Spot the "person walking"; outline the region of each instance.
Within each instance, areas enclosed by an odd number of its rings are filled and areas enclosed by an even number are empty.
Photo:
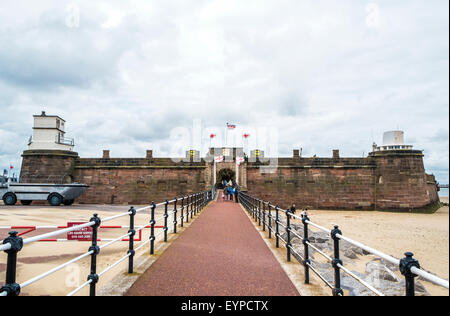
[[[230,197],[230,201],[233,201],[234,189],[232,186],[230,186],[229,191]]]
[[[290,212],[295,215],[296,209],[295,203],[294,205],[293,203],[290,209]]]
[[[229,188],[227,185],[224,189],[225,199],[228,200],[229,192]]]

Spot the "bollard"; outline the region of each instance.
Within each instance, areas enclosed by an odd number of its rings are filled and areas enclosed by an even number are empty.
[[[129,251],[128,249],[129,258],[128,273],[131,274],[133,273],[133,263],[135,254],[134,247],[134,237],[136,233],[135,228],[135,219],[136,211],[134,207],[131,207],[129,211],[130,215],[130,228],[128,232],[130,234],[129,239]]]
[[[332,265],[335,271],[335,286],[333,290],[333,296],[343,296],[344,294],[341,285],[340,269],[338,265],[343,265],[343,263],[340,257],[339,243],[340,239],[336,236],[337,234],[342,235],[342,232],[340,231],[338,226],[334,226],[334,228],[331,232],[331,236],[334,242],[334,258],[332,262]]]
[[[304,248],[304,254],[305,258],[304,258],[305,278],[305,284],[309,284],[309,265],[311,262],[309,258],[309,246],[308,244],[309,240],[308,223],[309,219],[307,215],[306,215],[302,218],[302,222],[304,227],[304,236],[303,240]]]
[[[413,258],[414,254],[410,252],[406,252],[405,254],[405,258],[401,259],[400,262],[400,270],[403,276],[405,276],[406,286],[406,296],[415,296],[415,280],[414,280],[417,276],[410,270],[414,267],[420,269],[420,265],[418,261],[417,260]]]
[[[0,293],[5,292],[7,293],[7,296],[18,296],[21,290],[20,285],[16,283],[17,261],[17,254],[23,247],[23,239],[18,236],[18,232],[14,231],[10,231],[8,236],[3,242],[3,244],[11,244],[11,249],[4,251],[7,255],[6,280],[5,284],[0,288]]]
[[[268,206],[268,223],[269,235],[269,239],[273,238],[272,237],[272,222],[271,205],[269,201]]]
[[[267,202],[263,201],[263,230],[265,233],[266,229],[266,205],[265,203]]]
[[[184,227],[184,196],[181,200],[181,218],[180,216],[181,221],[180,226],[183,227]]]
[[[279,236],[280,238],[279,231],[279,209],[277,205],[275,209],[276,211],[276,248],[279,248]]]
[[[174,219],[173,224],[174,226],[173,231],[175,235],[177,232],[177,211],[178,213],[177,206],[177,202],[178,202],[177,198],[175,198],[174,205]]]
[[[290,219],[291,217],[288,209],[287,211],[286,209],[286,224],[287,242],[286,246],[287,252],[287,261],[290,262],[291,260],[291,246],[292,248],[291,239],[291,232]]]
[[[165,204],[164,215],[164,229],[163,227],[164,233],[164,242],[167,242],[168,238],[168,216],[169,218],[168,211],[168,205],[169,203],[167,199],[164,204]]]
[[[150,255],[152,255],[154,254],[155,244],[155,236],[154,231],[156,222],[155,221],[155,212],[156,206],[154,202],[152,202],[151,205],[151,219],[150,224],[151,228],[150,235]]]
[[[97,244],[98,234],[98,229],[101,224],[101,220],[98,216],[98,214],[94,214],[90,221],[95,223],[92,227],[92,243],[88,251],[92,251],[91,257],[91,261],[90,274],[88,277],[88,281],[91,280],[90,287],[90,296],[96,296],[96,285],[99,281],[99,277],[96,271],[97,256],[100,252],[100,248]]]

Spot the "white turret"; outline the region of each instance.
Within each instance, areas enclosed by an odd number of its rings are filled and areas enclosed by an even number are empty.
[[[33,136],[29,139],[28,150],[56,150],[73,151],[74,145],[74,140],[65,137],[65,120],[64,120],[58,116],[48,115],[43,111],[40,115],[34,115],[34,119]]]
[[[384,133],[383,138],[383,144],[382,146],[378,146],[377,147],[375,143],[374,146],[375,151],[379,151],[400,150],[412,150],[414,146],[410,145],[406,145],[404,142],[404,132],[402,131],[389,131]]]

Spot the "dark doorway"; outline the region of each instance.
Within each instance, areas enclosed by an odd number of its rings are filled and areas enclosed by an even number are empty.
[[[235,182],[235,171],[234,171],[230,169],[223,169],[219,171],[217,177],[217,184],[219,188],[223,188],[222,181],[223,183],[223,180],[229,181],[232,180],[234,184]]]

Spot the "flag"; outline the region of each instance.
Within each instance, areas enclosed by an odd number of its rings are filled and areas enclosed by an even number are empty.
[[[210,138],[212,139],[216,137],[216,134],[210,134]]]
[[[14,169],[14,168],[11,164],[10,166],[10,170]]]
[[[236,127],[236,125],[227,123],[228,130],[229,129],[235,129]]]
[[[250,134],[245,133],[244,135],[243,133],[243,137],[247,139],[248,138],[250,137]]]
[[[224,161],[224,157],[225,156],[222,155],[218,156],[214,158],[215,162],[219,163]]]

